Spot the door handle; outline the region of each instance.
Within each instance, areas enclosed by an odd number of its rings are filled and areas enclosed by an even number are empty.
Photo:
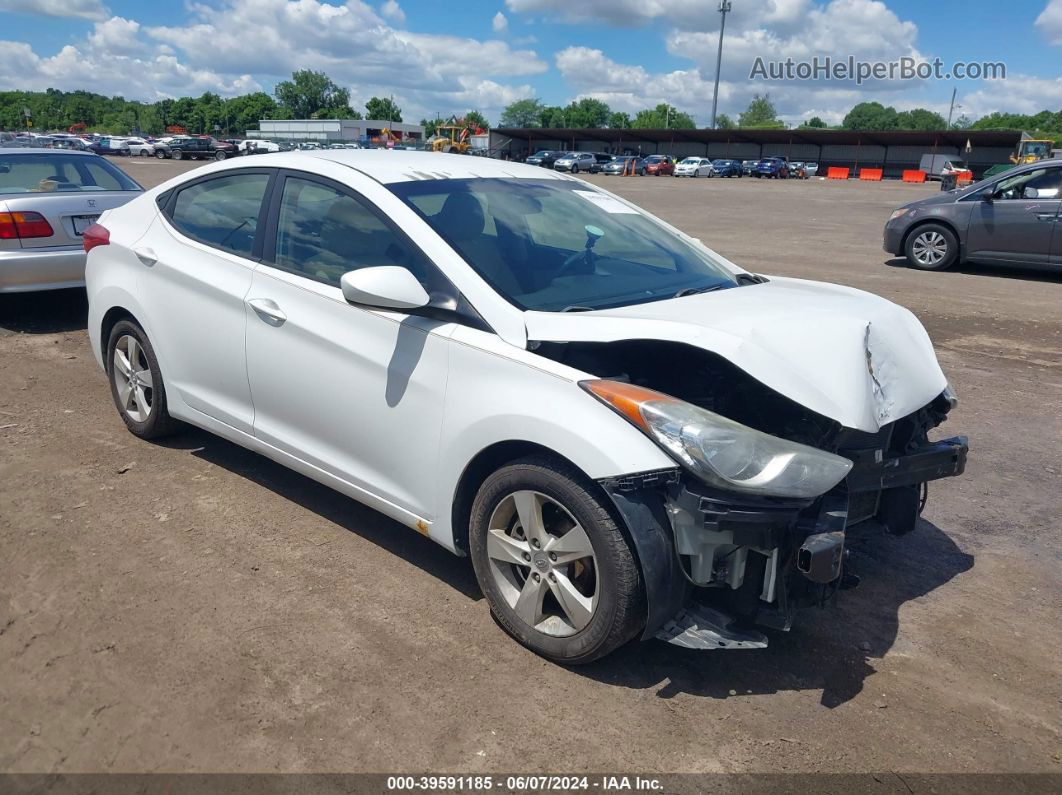
[[[286,315],[275,302],[269,299],[256,298],[248,300],[247,303],[256,313],[262,320],[271,325],[278,326],[286,321]]]
[[[147,266],[151,266],[157,263],[158,258],[153,249],[146,247],[141,247],[134,249],[134,253],[141,262]]]
[[[1041,213],[1037,215],[1037,219],[1041,221],[1052,222],[1056,220],[1058,216],[1054,213]]]

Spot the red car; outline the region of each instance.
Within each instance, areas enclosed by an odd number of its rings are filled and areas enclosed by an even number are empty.
[[[646,162],[645,170],[647,174],[657,176],[672,175],[674,170],[674,165],[670,157],[662,155],[653,155],[646,158]]]

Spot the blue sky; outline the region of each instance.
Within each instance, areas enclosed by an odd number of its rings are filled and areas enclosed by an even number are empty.
[[[691,114],[702,125],[709,123],[719,19],[716,0],[500,0],[453,3],[423,0],[207,0],[150,4],[132,0],[0,0],[0,88],[80,88],[144,99],[215,91],[224,95],[265,89],[297,68],[319,68],[350,89],[356,105],[373,95],[393,94],[409,118],[478,108],[496,121],[506,103],[525,96],[537,96],[549,104],[562,104],[590,95],[628,112],[666,100]],[[719,110],[737,116],[754,93],[769,92],[784,119],[795,123],[814,114],[836,123],[856,101],[875,100],[901,108],[925,106],[946,113],[953,86],[958,88],[960,112],[975,117],[997,110],[1031,112],[1062,107],[1062,0],[1023,0],[1005,5],[985,0],[735,0],[727,21]],[[826,82],[749,81],[749,70],[756,57],[772,59],[850,56],[871,62],[902,58],[1005,62],[1007,80]]]

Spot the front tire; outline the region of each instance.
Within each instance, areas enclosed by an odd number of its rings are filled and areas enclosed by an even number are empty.
[[[168,413],[165,386],[154,351],[146,335],[139,325],[129,320],[122,320],[115,325],[109,336],[106,351],[106,363],[113,399],[121,417],[132,434],[143,439],[155,439],[172,433],[177,427],[177,422]]]
[[[221,161],[225,160],[227,156],[226,152],[222,150],[215,151],[214,159],[217,161]]]
[[[906,258],[912,267],[922,270],[939,271],[950,267],[957,261],[959,248],[956,236],[949,228],[938,224],[927,224],[917,228],[908,235],[904,248]]]
[[[509,635],[534,652],[555,662],[572,665],[593,662],[632,639],[644,625],[646,612],[640,571],[624,536],[592,482],[568,464],[548,457],[535,456],[513,462],[490,475],[479,489],[470,514],[470,550],[476,576],[496,620]]]
[[[158,159],[165,159],[166,155],[164,151],[162,150],[157,150],[155,153],[155,157]]]
[[[172,150],[172,159],[177,160],[183,160],[183,152],[180,150]]]

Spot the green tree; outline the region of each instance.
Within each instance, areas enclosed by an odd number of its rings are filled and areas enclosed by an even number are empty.
[[[401,110],[394,101],[390,97],[382,98],[374,96],[365,103],[366,113],[366,118],[373,120],[385,120],[393,122],[402,122]]]
[[[695,129],[696,125],[691,116],[665,103],[660,103],[655,108],[639,111],[636,115],[631,126],[636,129],[658,129],[662,128],[677,129]]]
[[[489,122],[483,114],[476,110],[469,110],[464,116],[464,121],[466,125],[472,128],[478,127],[487,130],[490,126]]]
[[[630,129],[632,122],[631,117],[626,112],[612,112],[609,116],[607,127],[614,129]]]
[[[861,131],[881,131],[899,129],[899,115],[893,107],[887,107],[877,102],[864,102],[856,105],[844,118],[842,125],[845,129]]]
[[[908,130],[942,130],[947,127],[947,123],[943,116],[935,112],[921,108],[917,108],[907,111],[903,111],[897,114],[897,125],[899,129]]]
[[[602,128],[607,126],[611,114],[611,110],[608,105],[599,100],[591,98],[584,98],[569,104],[565,110],[566,126],[576,128]]]
[[[769,94],[757,95],[753,97],[745,111],[739,115],[738,126],[744,128],[780,129],[785,127],[783,122],[777,118],[777,114],[774,104],[770,101]]]
[[[732,129],[736,126],[733,120],[725,113],[723,114],[719,114],[716,119],[716,129]]]
[[[273,119],[277,109],[277,105],[273,98],[262,92],[258,92],[250,94],[238,96],[226,101],[224,106],[225,126],[232,134],[243,135],[250,129],[258,129],[260,119]]]
[[[499,126],[506,127],[526,128],[538,126],[541,121],[542,113],[544,109],[543,103],[538,98],[528,98],[515,101],[504,109],[499,122]]]
[[[954,129],[963,130],[970,129],[973,122],[966,114],[962,114],[953,122],[952,126]]]
[[[809,128],[824,129],[828,126],[824,120],[817,116],[813,116],[805,122],[802,126]]]
[[[555,128],[564,128],[568,126],[564,109],[556,106],[547,106],[542,109],[540,117],[540,124],[542,127]]]
[[[309,70],[300,70],[292,73],[292,80],[282,81],[275,86],[274,92],[277,102],[286,109],[293,119],[308,119],[314,117],[350,117],[340,114],[349,114],[353,112],[349,107],[349,91],[337,85],[325,73]]]

